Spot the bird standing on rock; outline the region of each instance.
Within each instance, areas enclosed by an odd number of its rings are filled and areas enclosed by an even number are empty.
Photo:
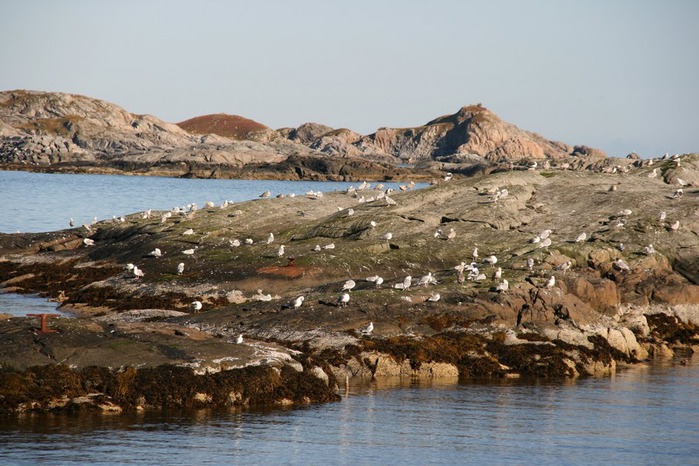
[[[350,294],[346,292],[345,291],[338,299],[338,303],[340,307],[346,307],[350,300]]]
[[[350,279],[345,282],[341,291],[349,291],[353,289],[356,285],[355,281]]]
[[[553,286],[555,286],[556,281],[555,276],[551,275],[545,284],[545,287],[549,289],[553,288]]]
[[[178,275],[182,275],[184,271],[185,265],[184,263],[179,263],[177,267],[177,273]]]
[[[236,340],[236,344],[242,344],[244,340],[242,334],[239,334],[239,335]]]
[[[508,290],[509,288],[509,284],[507,280],[503,278],[502,282],[497,285],[496,290],[498,292],[504,292]]]
[[[196,300],[190,303],[190,309],[195,313],[199,312],[203,307],[203,305],[200,301]]]
[[[360,333],[363,335],[370,335],[372,332],[374,328],[373,322],[370,322],[366,327],[360,328]]]

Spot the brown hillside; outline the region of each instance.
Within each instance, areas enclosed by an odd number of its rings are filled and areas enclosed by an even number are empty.
[[[192,118],[176,124],[181,128],[190,133],[199,134],[213,134],[238,140],[247,139],[248,134],[265,130],[269,127],[255,121],[236,115],[230,115],[221,113],[201,116]]]

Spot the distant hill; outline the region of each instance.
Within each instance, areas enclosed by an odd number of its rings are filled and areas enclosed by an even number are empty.
[[[525,159],[547,159],[558,160],[573,156],[594,156],[601,158],[607,156],[601,151],[583,146],[572,146],[565,143],[549,140],[538,134],[523,130],[501,119],[497,115],[481,105],[477,104],[463,107],[453,114],[436,118],[421,126],[406,128],[381,128],[369,135],[357,137],[356,133],[329,131],[310,140],[299,140],[313,148],[332,155],[349,156],[395,157],[408,162],[421,162],[435,160],[458,163],[482,159],[493,162],[515,161]],[[280,130],[282,135],[294,140],[297,131]]]
[[[176,124],[184,130],[193,134],[215,134],[220,136],[237,140],[242,140],[251,139],[252,135],[269,129],[268,127],[253,120],[236,115],[230,115],[223,113],[218,114],[212,114],[195,117]]]
[[[472,173],[472,167],[525,166],[539,160],[542,166],[566,166],[575,169],[597,169],[612,162],[603,152],[581,145],[575,146],[551,140],[508,123],[480,104],[462,107],[456,113],[435,118],[420,126],[405,128],[381,128],[369,135],[363,135],[346,128],[334,128],[318,123],[306,123],[296,128],[271,129],[260,123],[241,116],[221,113],[198,116],[176,124],[165,122],[154,116],[134,114],[112,103],[80,95],[52,92],[15,90],[0,92],[0,164],[32,167],[73,166],[122,170],[126,172],[170,173],[176,176],[221,176],[228,169],[228,176],[269,177],[291,179],[371,177],[371,170],[375,170],[374,177],[400,176],[393,171],[402,164],[415,165],[425,173],[430,170],[445,170],[445,164],[459,165],[447,169],[454,172]],[[245,166],[246,173],[239,172]]]

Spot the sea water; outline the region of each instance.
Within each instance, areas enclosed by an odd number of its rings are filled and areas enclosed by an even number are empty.
[[[438,382],[392,379],[353,385],[343,392],[342,401],[289,408],[255,410],[177,411],[111,415],[28,415],[0,418],[0,464],[184,464],[489,464],[586,465],[699,464],[699,357],[672,360],[623,369],[613,377],[575,380],[473,380]],[[0,218],[0,232],[65,229],[70,216],[80,223],[148,209],[166,209],[192,202],[255,199],[262,191],[303,193],[307,190],[345,189],[349,184],[219,180],[191,180],[126,176],[42,174],[0,171],[0,199],[4,200],[5,215]],[[16,308],[55,310],[54,304],[37,297],[0,296],[0,303]]]

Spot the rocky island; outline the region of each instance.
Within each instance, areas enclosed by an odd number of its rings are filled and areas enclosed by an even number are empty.
[[[150,117],[121,116],[120,138],[91,129],[96,122],[37,111],[27,102],[51,96],[11,92],[0,98],[0,110],[32,107],[32,124],[3,116],[1,158],[5,167],[28,166],[43,170],[120,170],[162,174],[169,163],[175,176],[222,176],[225,164],[235,159],[239,167],[226,173],[266,175],[286,165],[280,176],[356,179],[369,172],[375,174],[347,191],[291,197],[265,193],[259,199],[241,203],[191,205],[166,212],[146,211],[52,233],[0,234],[0,287],[9,292],[34,292],[61,302],[62,309],[78,317],[50,319],[48,333],[42,332],[34,318],[7,318],[0,322],[0,412],[101,410],[114,411],[170,407],[203,407],[303,403],[338,399],[337,390],[353,377],[570,377],[611,375],[624,364],[640,364],[651,358],[688,357],[699,345],[699,153],[645,160],[609,158],[591,148],[554,143],[506,124],[481,106],[471,106],[419,128],[379,131],[369,136],[313,126],[274,131],[235,119],[254,128],[242,136],[192,136],[198,125],[169,126]],[[142,147],[144,134],[160,137],[169,148]],[[406,179],[400,190],[390,193],[376,180]],[[435,180],[428,188],[413,189],[412,178]],[[415,163],[416,168],[398,168],[396,161]],[[51,149],[57,138],[64,138],[63,149]],[[208,119],[226,127],[230,118]],[[238,154],[224,162],[212,155]],[[247,162],[239,155],[242,146],[249,149]],[[56,129],[48,142],[47,127]]]

